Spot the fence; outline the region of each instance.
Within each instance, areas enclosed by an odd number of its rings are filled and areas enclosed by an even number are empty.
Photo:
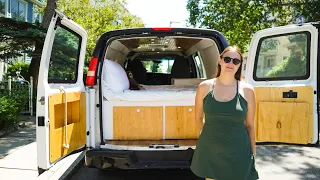
[[[23,108],[21,113],[26,113],[31,115],[29,116],[33,116],[33,79],[34,78],[30,77],[30,82],[26,80],[21,76],[18,75],[16,78],[11,78],[13,77],[9,76],[7,81],[4,81],[0,82],[0,91],[2,95],[7,95],[11,96],[15,95],[22,96],[17,98],[24,98],[23,95],[25,95],[27,91],[28,101],[28,102],[23,104]]]

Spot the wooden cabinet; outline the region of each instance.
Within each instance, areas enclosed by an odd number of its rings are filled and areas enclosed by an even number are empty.
[[[114,106],[113,109],[113,139],[115,140],[119,139],[124,140],[133,140],[154,139],[163,139],[163,107],[150,107],[136,106],[132,107],[128,106]]]
[[[165,110],[165,135],[166,139],[195,139],[199,137],[199,131],[197,128],[195,118],[195,111],[194,106],[167,106]]]
[[[308,143],[309,135],[309,126],[311,111],[308,103],[286,102],[260,102],[258,107],[258,136],[257,141],[274,142],[278,142],[291,143],[306,144]]]

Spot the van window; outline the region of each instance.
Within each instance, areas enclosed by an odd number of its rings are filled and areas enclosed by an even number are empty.
[[[195,63],[196,65],[197,77],[202,78],[204,78],[203,67],[203,65],[199,55],[197,54],[195,54],[194,57]]]
[[[158,73],[163,73],[170,74],[171,72],[172,66],[174,62],[174,59],[151,59],[149,60],[143,60],[142,63],[143,65],[147,71],[147,72]]]
[[[48,81],[50,83],[74,83],[77,81],[78,63],[80,48],[81,38],[76,34],[72,33],[72,31],[65,28],[58,26],[57,29],[52,49],[51,57],[49,66]]]
[[[309,70],[309,65],[310,37],[310,33],[306,32],[298,33],[288,34],[277,36],[262,38],[259,43],[254,68],[254,80],[280,80],[303,79],[307,79],[310,73]]]

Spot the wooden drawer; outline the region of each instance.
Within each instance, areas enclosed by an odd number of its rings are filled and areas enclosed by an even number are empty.
[[[195,139],[199,137],[199,135],[196,124],[195,115],[195,111],[194,106],[171,106],[167,107],[166,107],[165,111],[166,115],[166,123],[165,121],[166,127],[165,126],[166,130],[165,136],[166,134],[166,139]]]
[[[139,106],[129,107],[119,106],[117,107],[113,107],[113,136],[115,140],[133,140],[154,139],[163,139],[163,107],[143,107]]]

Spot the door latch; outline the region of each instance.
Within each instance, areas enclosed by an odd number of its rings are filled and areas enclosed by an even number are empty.
[[[297,92],[293,92],[293,90],[288,91],[290,92],[283,92],[283,98],[297,98]]]

